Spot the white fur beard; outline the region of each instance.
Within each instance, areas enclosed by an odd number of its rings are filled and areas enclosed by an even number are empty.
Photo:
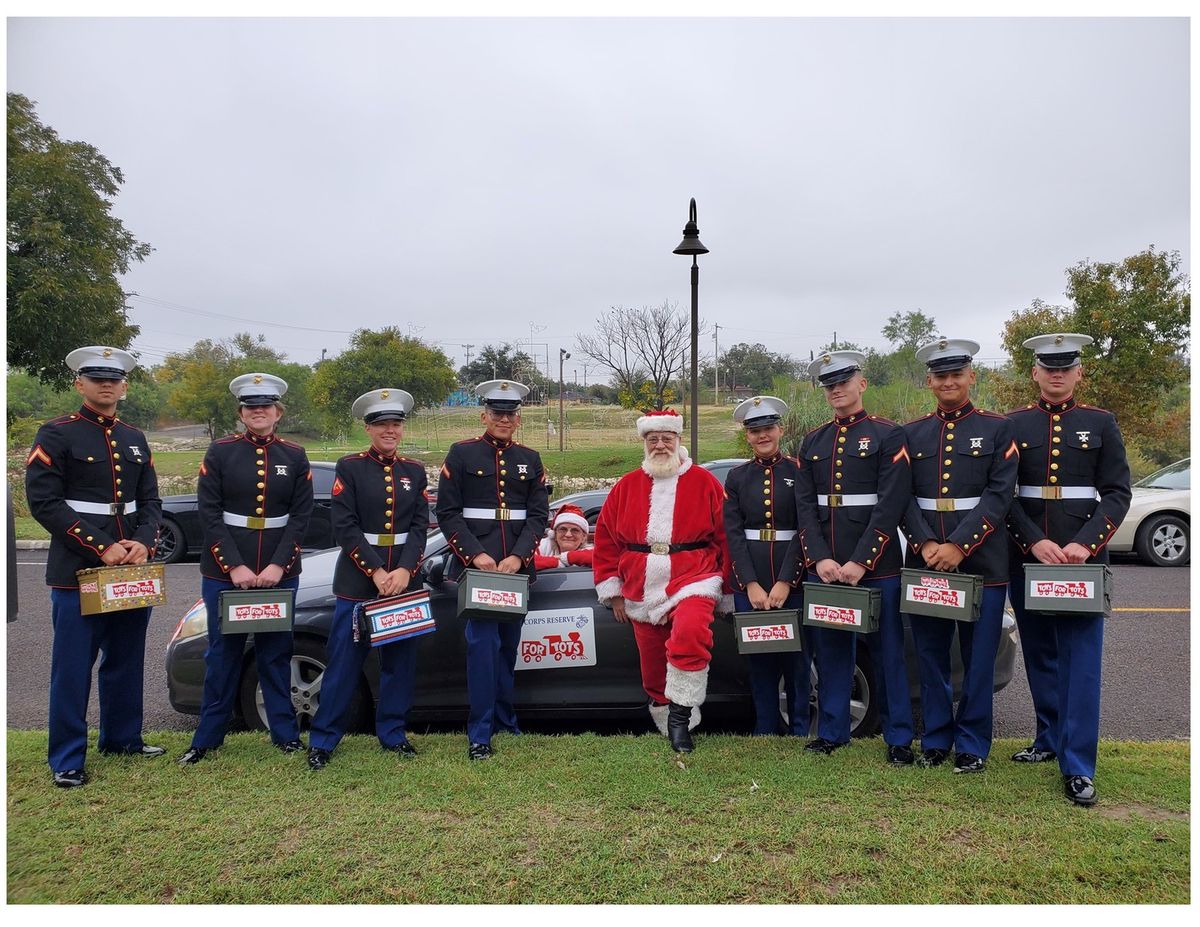
[[[678,474],[682,463],[682,457],[678,454],[672,454],[666,458],[656,458],[649,454],[645,454],[643,468],[652,478],[659,479],[672,477]]]

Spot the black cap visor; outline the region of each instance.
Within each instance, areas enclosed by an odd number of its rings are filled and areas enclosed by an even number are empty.
[[[957,355],[955,356],[941,357],[928,362],[927,366],[930,373],[935,373],[950,372],[966,368],[972,363],[972,355]]]
[[[123,380],[127,379],[127,375],[125,371],[118,368],[92,366],[88,367],[81,367],[78,371],[78,376],[85,377],[92,380],[102,381]]]
[[[1081,358],[1081,352],[1067,352],[1043,354],[1036,354],[1037,365],[1047,369],[1069,369],[1079,365]]]
[[[818,381],[822,387],[830,387],[847,381],[852,378],[854,374],[860,372],[861,368],[857,366],[854,366],[818,375]]]
[[[777,414],[769,414],[771,415],[760,416],[745,419],[743,423],[745,428],[759,428],[779,424],[781,420],[781,416]]]
[[[271,406],[278,402],[280,398],[278,395],[261,395],[244,395],[239,398],[239,405],[246,407],[254,407]]]
[[[484,405],[491,410],[501,412],[516,412],[520,410],[521,406],[520,400],[495,400],[489,399],[484,401]]]
[[[397,421],[402,422],[406,420],[406,414],[399,410],[382,410],[369,413],[364,416],[364,424],[376,424],[391,421]]]

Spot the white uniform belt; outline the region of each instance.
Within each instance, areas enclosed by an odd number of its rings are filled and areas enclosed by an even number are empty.
[[[527,516],[527,510],[493,508],[482,508],[464,507],[462,513],[464,518],[495,520],[525,520]]]
[[[137,501],[106,503],[101,503],[66,499],[66,503],[76,512],[86,514],[93,514],[114,516],[122,513],[126,515],[134,513],[137,509]]]
[[[408,533],[396,534],[374,534],[364,532],[364,537],[370,545],[379,546],[399,546],[405,544],[408,538]]]
[[[222,516],[223,522],[228,525],[260,530],[283,527],[288,524],[289,515],[285,515],[274,517],[245,516],[223,511]]]
[[[822,506],[833,507],[862,506],[872,506],[878,504],[878,494],[829,494],[817,494],[817,504]]]
[[[1049,500],[1056,499],[1088,499],[1099,500],[1100,496],[1095,487],[1087,486],[1059,486],[1019,485],[1017,495],[1021,498],[1029,498]]]
[[[960,511],[968,511],[976,507],[981,502],[981,497],[959,498],[934,498],[916,497],[916,502],[921,510],[945,512]]]
[[[787,541],[796,537],[797,533],[795,530],[782,529],[745,529],[744,533],[746,540],[761,541]]]

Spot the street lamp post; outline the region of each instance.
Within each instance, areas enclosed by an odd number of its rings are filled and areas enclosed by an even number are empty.
[[[564,349],[560,349],[560,358],[559,423],[560,452],[564,452],[564,435],[565,431],[564,422],[563,383],[563,367],[565,359],[569,359],[572,355]]]
[[[698,234],[696,200],[691,198],[689,208],[689,218],[683,230],[683,240],[673,253],[692,256],[693,260],[691,271],[691,364],[690,387],[690,452],[694,461],[698,459],[698,294],[699,273],[697,255],[708,253],[708,249],[700,242]]]

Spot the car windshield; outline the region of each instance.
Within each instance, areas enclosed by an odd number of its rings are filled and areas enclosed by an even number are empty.
[[[1135,484],[1138,488],[1151,488],[1173,490],[1183,490],[1190,489],[1190,459],[1186,459],[1170,465],[1154,473]]]

